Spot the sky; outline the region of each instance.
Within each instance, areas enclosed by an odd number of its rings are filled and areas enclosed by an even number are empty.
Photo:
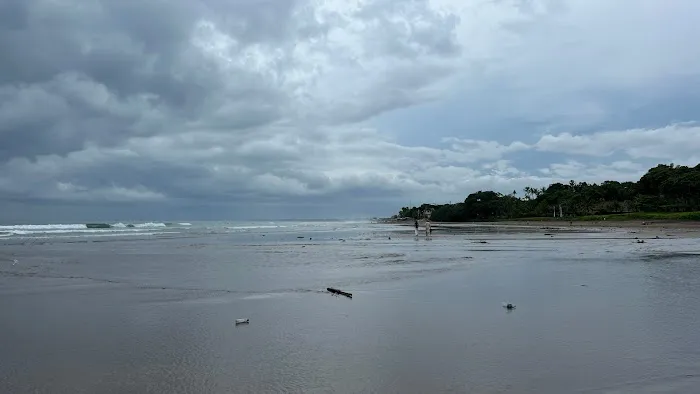
[[[389,216],[408,204],[456,202],[479,190],[522,193],[523,187],[570,181],[635,180],[658,163],[696,165],[700,160],[700,2],[693,0],[1,0],[0,13],[0,222],[73,222],[83,220],[223,220]]]

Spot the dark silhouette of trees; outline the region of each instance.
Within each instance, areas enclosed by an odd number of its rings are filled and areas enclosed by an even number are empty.
[[[439,221],[481,221],[535,217],[573,217],[627,213],[638,213],[687,212],[700,211],[700,164],[694,167],[660,164],[651,169],[636,182],[605,181],[600,184],[592,184],[571,180],[567,184],[557,183],[541,188],[525,187],[521,197],[515,192],[506,195],[492,191],[478,191],[468,195],[463,202],[439,205],[423,204],[419,207],[403,207],[397,216],[403,218],[422,218],[429,212],[432,220]]]

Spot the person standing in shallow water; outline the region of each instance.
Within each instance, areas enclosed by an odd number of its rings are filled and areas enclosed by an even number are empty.
[[[426,237],[429,237],[431,232],[431,227],[430,220],[428,219],[426,219],[425,223],[425,227]]]
[[[418,236],[418,227],[419,227],[417,219],[414,218],[415,234],[415,236]]]

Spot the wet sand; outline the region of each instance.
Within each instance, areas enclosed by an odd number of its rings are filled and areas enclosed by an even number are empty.
[[[513,226],[437,228],[431,239],[415,236],[409,227],[378,225],[311,231],[296,229],[285,232],[262,230],[233,233],[212,231],[140,238],[7,240],[0,243],[0,393],[122,393],[126,392],[181,393],[337,392],[424,393],[691,393],[700,385],[700,328],[700,242],[696,238],[666,237],[637,244],[630,233],[553,231],[540,228],[532,231]],[[353,292],[353,299],[327,293],[326,286]],[[237,318],[250,318],[249,325],[234,325]],[[514,302],[516,309],[508,312],[501,302]]]
[[[546,234],[606,233],[618,237],[629,235],[633,238],[678,237],[700,237],[700,222],[694,221],[597,221],[593,222],[551,220],[547,221],[509,221],[487,222],[430,222],[434,233],[491,233]],[[395,222],[400,226],[413,228],[413,223]],[[420,221],[419,235],[425,234],[424,222]]]

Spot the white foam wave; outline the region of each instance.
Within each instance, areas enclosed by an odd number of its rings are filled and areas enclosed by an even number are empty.
[[[25,230],[16,230],[10,231],[11,234],[16,235],[46,234],[61,234],[80,233],[80,234],[105,233],[112,234],[129,232],[136,233],[148,230],[144,229],[81,229],[77,230],[65,229],[61,229],[57,230],[35,230],[31,231]]]
[[[256,229],[263,229],[280,228],[284,228],[287,226],[267,225],[250,225],[246,226],[229,226],[225,227],[226,229],[233,230],[237,230]]]
[[[192,224],[190,223],[184,222],[182,223],[178,223],[178,225],[185,226],[192,226]]]
[[[84,224],[41,224],[37,225],[4,225],[0,226],[0,230],[7,230],[11,231],[16,230],[24,230],[28,231],[43,230],[74,230],[87,229],[87,226]]]
[[[148,229],[167,227],[164,223],[156,223],[152,222],[137,224],[125,224],[120,222],[113,224],[105,224],[100,227],[90,227],[85,224],[38,224],[16,225],[0,225],[0,233],[4,237],[15,235],[49,234],[86,233],[106,233],[110,234],[126,232],[132,232],[139,233]]]
[[[111,224],[112,229],[113,228],[147,228],[162,227],[166,227],[165,223],[156,222],[138,223],[131,224],[127,224],[120,222],[119,223]]]
[[[146,223],[134,224],[134,227],[138,228],[153,227],[166,227],[166,225],[165,223],[153,222],[148,222]]]

